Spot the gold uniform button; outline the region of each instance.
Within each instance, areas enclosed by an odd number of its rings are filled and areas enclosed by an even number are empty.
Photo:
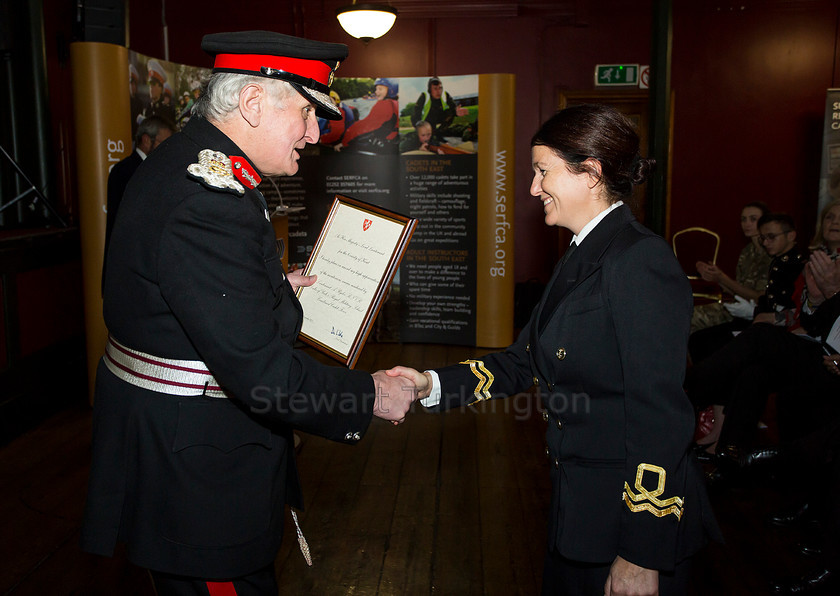
[[[559,347],[556,353],[556,357],[560,360],[564,360],[566,356],[566,352],[565,348],[560,348]]]
[[[536,386],[540,385],[539,384],[539,380],[535,375],[533,378],[533,384]]]
[[[545,455],[550,458],[550,451],[549,447],[546,447],[545,450]]]
[[[556,422],[557,428],[562,430],[563,426],[563,422],[562,421],[558,419]]]
[[[555,469],[559,468],[559,459],[555,458],[553,461],[553,466],[554,464]]]
[[[526,352],[530,352],[530,343],[528,343],[525,348]]]
[[[548,422],[549,418],[549,416],[547,411],[543,411],[542,413],[542,417],[543,421]]]

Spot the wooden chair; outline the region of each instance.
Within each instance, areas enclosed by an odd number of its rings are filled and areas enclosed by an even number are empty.
[[[719,286],[714,283],[707,282],[700,277],[696,270],[697,261],[709,262],[715,265],[719,249],[720,238],[717,233],[702,227],[689,227],[675,233],[672,237],[672,246],[674,253],[691,283],[694,300],[721,302],[723,295]]]

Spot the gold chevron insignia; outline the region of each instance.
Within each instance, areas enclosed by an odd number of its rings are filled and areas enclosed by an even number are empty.
[[[625,481],[622,498],[632,512],[646,511],[658,517],[663,517],[673,513],[679,521],[683,513],[684,503],[683,498],[677,496],[662,500],[658,498],[664,491],[666,476],[665,470],[661,467],[650,464],[640,463],[637,469],[635,484],[636,494]],[[643,478],[645,471],[657,474],[658,478],[657,488],[651,492],[643,486]]]
[[[477,360],[465,360],[459,364],[469,365],[473,373],[478,379],[478,383],[474,391],[474,394],[478,402],[492,398],[489,390],[495,379],[493,374],[485,367],[483,361]]]

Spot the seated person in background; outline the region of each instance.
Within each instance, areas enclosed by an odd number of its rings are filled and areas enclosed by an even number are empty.
[[[726,345],[705,360],[691,368],[686,377],[685,388],[694,405],[704,406],[713,403],[724,403],[726,416],[716,441],[716,453],[725,453],[739,463],[750,462],[758,422],[765,408],[768,394],[796,386],[797,391],[777,395],[777,410],[788,409],[791,413],[784,416],[786,428],[803,427],[796,419],[795,411],[812,412],[826,407],[826,400],[836,400],[835,392],[824,390],[826,377],[821,340],[828,336],[840,316],[840,260],[831,260],[819,250],[805,268],[804,282],[808,288],[811,306],[793,310],[795,323],[790,326],[787,312],[769,313],[776,323],[758,322],[742,332]],[[715,445],[701,439],[700,443]]]
[[[824,206],[820,213],[815,234],[809,246],[810,251],[820,250],[835,260],[840,254],[840,199],[835,199]]]
[[[762,295],[758,298],[754,314],[755,321],[771,322],[773,315],[786,311],[790,314],[795,308],[794,295],[795,283],[803,268],[806,259],[796,245],[796,234],[792,219],[788,214],[773,213],[763,216],[759,221],[760,240],[771,259],[767,287]],[[756,318],[762,314],[771,316],[760,319]]]
[[[333,102],[339,109],[342,117],[338,120],[331,120],[324,118],[318,118],[319,128],[321,135],[319,142],[324,145],[333,145],[341,141],[346,130],[353,125],[356,119],[356,114],[353,110],[353,108],[342,102],[337,92],[330,90],[330,97]]]
[[[692,337],[689,350],[693,360],[703,358],[698,354],[692,353],[691,342],[708,347],[703,349],[704,352],[718,349],[732,337],[732,332],[744,329],[751,322],[755,301],[766,289],[771,258],[764,249],[759,238],[758,220],[770,211],[763,202],[753,202],[744,206],[741,212],[741,229],[749,242],[741,251],[736,268],[736,277],[732,279],[714,264],[700,261],[696,265],[698,273],[704,280],[718,283],[723,291],[732,294],[736,299],[736,303],[726,304],[714,303],[697,305],[694,309],[691,323]]]
[[[741,229],[748,242],[739,255],[734,280],[715,264],[698,260],[696,267],[699,275],[706,281],[718,283],[723,291],[737,297],[755,301],[766,287],[770,258],[762,246],[759,237],[758,220],[770,210],[765,203],[756,201],[749,203],[742,208],[740,219]],[[728,323],[740,324],[720,302],[695,306],[692,318],[691,328],[692,332],[702,329]]]
[[[444,154],[440,147],[430,146],[432,134],[432,128],[431,124],[423,120],[419,120],[415,125],[415,131],[407,134],[402,140],[400,144],[400,153],[418,150],[433,151],[439,154]]]
[[[374,94],[377,100],[366,117],[357,121],[347,128],[341,141],[334,145],[335,151],[340,151],[345,147],[379,153],[396,151],[397,147],[399,127],[398,83],[391,79],[385,78],[377,78],[374,84]]]
[[[761,321],[774,323],[777,315],[786,322],[786,315],[795,312],[793,297],[796,281],[804,265],[804,260],[795,243],[796,235],[791,218],[784,214],[770,214],[761,216],[758,222],[759,238],[766,252],[772,259],[768,272],[768,279],[765,292],[758,297],[755,313],[764,313]],[[693,333],[689,339],[689,354],[693,365],[702,364],[706,359],[717,353],[730,342],[737,329],[727,328],[711,328]],[[698,452],[702,457],[714,453],[724,424],[726,403],[725,398],[726,392],[716,396],[711,396],[712,401],[704,404],[700,401],[694,401],[696,406],[704,408],[711,404],[714,412],[713,425],[709,433],[697,440],[697,446],[707,453]],[[752,320],[752,316],[747,312],[737,313],[740,318]]]
[[[722,305],[733,315],[734,321],[732,326],[704,329],[692,334],[689,340],[689,354],[693,363],[698,363],[723,346],[731,339],[734,333],[746,327],[758,313],[771,313],[794,308],[794,303],[792,299],[795,289],[795,282],[803,267],[804,259],[796,246],[796,233],[793,228],[793,221],[787,214],[767,213],[758,220],[758,239],[770,261],[766,276],[767,284],[757,296],[756,304],[736,298],[737,303]]]

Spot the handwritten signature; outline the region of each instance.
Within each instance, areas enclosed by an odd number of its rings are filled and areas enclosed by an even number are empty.
[[[337,336],[338,337],[343,338],[343,331],[332,326],[331,329],[331,335]]]

